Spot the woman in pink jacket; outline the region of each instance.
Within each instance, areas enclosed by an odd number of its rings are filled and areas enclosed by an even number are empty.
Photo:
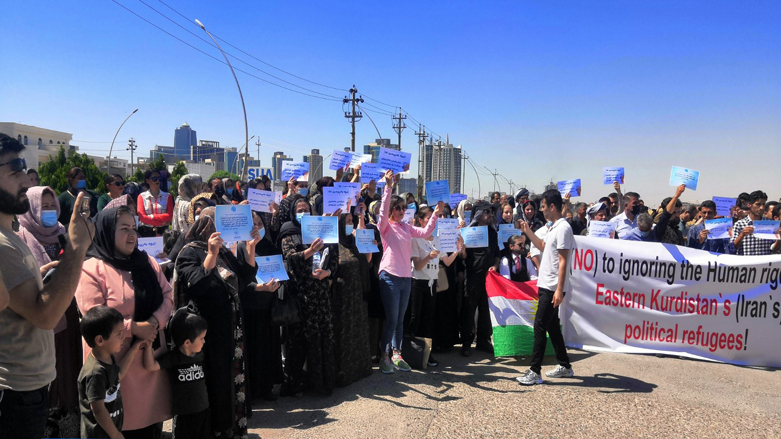
[[[382,197],[382,203],[378,223],[383,245],[383,254],[379,268],[380,294],[385,312],[385,322],[381,337],[382,358],[379,366],[383,373],[394,373],[395,369],[408,372],[410,368],[401,355],[401,343],[404,332],[403,323],[410,296],[412,275],[411,254],[412,238],[429,238],[436,226],[438,215],[443,208],[443,203],[438,204],[431,219],[424,228],[415,227],[402,221],[407,207],[406,201],[399,196],[391,195],[394,179],[393,171],[388,170],[384,177],[386,182]],[[393,351],[392,364],[389,352],[392,344]]]
[[[173,309],[173,291],[154,258],[137,249],[137,233],[132,212],[127,206],[102,210],[95,219],[95,237],[84,264],[75,296],[80,310],[84,313],[96,305],[105,305],[116,309],[124,316],[126,341],[116,360],[121,361],[131,345],[134,338],[154,341],[152,346],[160,355],[165,349],[163,330]],[[146,438],[158,437],[164,420],[171,418],[170,389],[166,371],[147,372],[142,364],[143,355],[138,355],[121,381],[121,388],[124,410],[123,434],[127,438],[135,437]],[[85,342],[83,346],[85,358],[92,351]]]

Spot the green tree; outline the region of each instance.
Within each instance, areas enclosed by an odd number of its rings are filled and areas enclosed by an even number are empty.
[[[68,189],[68,181],[66,175],[69,170],[74,167],[78,167],[84,170],[87,183],[87,188],[99,194],[107,193],[105,182],[107,174],[103,172],[95,165],[94,161],[85,154],[78,154],[71,149],[66,155],[64,148],[60,146],[56,157],[49,156],[50,160],[44,163],[40,164],[38,170],[42,185],[50,186],[58,194]]]
[[[156,159],[150,164],[150,169],[159,171],[166,170],[167,172],[167,165],[165,161],[165,159],[163,155],[158,155]]]
[[[178,194],[178,183],[180,178],[188,173],[188,171],[183,161],[177,161],[168,180],[169,184],[169,193],[175,198]]]
[[[227,171],[218,171],[214,173],[204,182],[209,182],[215,178],[221,178],[219,179],[227,178],[231,178],[234,182],[239,180],[241,178],[237,175],[231,173]]]
[[[144,182],[144,179],[145,173],[142,169],[136,168],[136,170],[134,174],[129,180],[140,184],[140,183]]]

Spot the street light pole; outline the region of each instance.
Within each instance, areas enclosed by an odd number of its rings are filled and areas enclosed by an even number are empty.
[[[241,89],[233,68],[225,53],[221,48],[214,37],[206,30],[204,25],[197,19],[194,20],[210,37],[222,54],[231,71],[237,86],[240,96],[244,116],[245,132],[245,156],[244,164],[240,178],[242,180],[246,180],[248,169],[248,162],[245,158],[248,157],[248,148],[249,144],[248,127],[246,109]]]
[[[107,162],[106,167],[106,173],[110,175],[110,165],[111,155],[113,151],[113,149],[114,143],[118,134],[122,127],[129,118],[138,111],[137,107],[131,114],[127,116],[127,117],[122,123],[119,127],[113,139],[111,144]]]

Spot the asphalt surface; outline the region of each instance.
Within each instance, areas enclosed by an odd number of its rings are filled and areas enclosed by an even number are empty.
[[[528,359],[492,359],[487,354],[475,351],[470,358],[463,358],[457,349],[436,355],[440,366],[426,370],[383,375],[376,367],[372,376],[344,388],[337,389],[328,397],[307,394],[301,398],[289,397],[254,404],[250,427],[251,436],[267,439],[296,438],[553,438],[559,437],[596,438],[630,437],[635,438],[781,438],[781,369],[753,368],[674,358],[642,355],[600,354],[569,350],[576,377],[565,379],[547,379],[543,385],[521,387],[514,379],[528,367]],[[555,357],[547,357],[543,373],[555,364]]]

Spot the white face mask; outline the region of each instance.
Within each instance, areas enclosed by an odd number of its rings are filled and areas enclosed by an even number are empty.
[[[353,225],[345,225],[345,231],[346,235],[351,235],[353,231],[354,228]]]
[[[296,213],[296,218],[299,223],[301,223],[303,217],[305,216],[309,216],[311,214],[308,212],[303,212],[299,213]]]

